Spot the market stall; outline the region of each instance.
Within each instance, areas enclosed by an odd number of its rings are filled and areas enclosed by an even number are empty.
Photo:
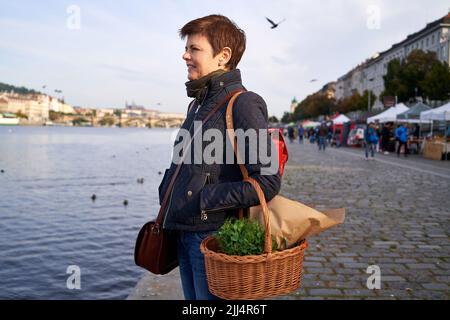
[[[445,132],[443,138],[434,137],[432,140],[426,141],[424,148],[424,157],[435,160],[448,159],[448,153],[450,150],[450,144],[448,140],[448,130],[447,126],[450,121],[450,102],[440,107],[423,112],[419,115],[421,120],[439,121],[445,122]]]
[[[405,105],[402,103],[400,103],[384,111],[379,114],[374,116],[367,119],[367,123],[376,122],[382,123],[389,122],[396,122],[397,120],[397,115],[409,110],[409,108]]]
[[[344,124],[347,123],[351,121],[351,119],[344,115],[340,115],[333,119],[332,118],[333,123],[332,127],[333,135],[332,141],[332,145],[339,146],[343,145],[344,139]]]

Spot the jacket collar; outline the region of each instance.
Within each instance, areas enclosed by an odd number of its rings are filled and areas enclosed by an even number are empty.
[[[211,79],[205,99],[206,100],[208,100],[214,97],[225,88],[229,87],[230,85],[238,83],[240,84],[242,83],[240,70],[239,69],[235,69],[218,76]],[[202,101],[199,102],[202,103]]]

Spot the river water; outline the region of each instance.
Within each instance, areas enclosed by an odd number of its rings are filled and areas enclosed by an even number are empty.
[[[133,251],[137,234],[141,226],[151,218],[156,216],[159,208],[157,188],[162,178],[161,172],[170,164],[171,138],[175,129],[50,127],[0,127],[0,169],[5,171],[0,174],[0,299],[125,299],[145,271],[134,264]],[[138,183],[137,178],[144,178],[144,183]],[[97,195],[95,201],[90,198],[93,194]],[[125,199],[129,205],[123,205]]]

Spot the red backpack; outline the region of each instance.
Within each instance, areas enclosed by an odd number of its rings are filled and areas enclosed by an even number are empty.
[[[283,176],[284,170],[285,165],[288,159],[288,152],[286,144],[284,139],[283,130],[282,128],[269,128],[268,130],[270,135],[271,135],[272,140],[277,148],[278,152],[279,170],[281,176]],[[279,131],[278,135],[272,135],[272,133],[276,131],[277,130]]]

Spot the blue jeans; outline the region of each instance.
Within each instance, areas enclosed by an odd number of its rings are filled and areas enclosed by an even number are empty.
[[[210,293],[208,287],[206,276],[204,257],[200,250],[200,244],[205,238],[213,233],[213,231],[201,232],[195,232],[179,231],[177,236],[178,244],[178,253],[179,267],[182,285],[184,296],[186,300],[217,300],[218,298]]]
[[[325,137],[321,136],[319,136],[318,139],[318,144],[319,150],[320,152],[321,148],[325,151],[326,145],[326,141]]]
[[[375,143],[365,142],[365,155],[367,159],[369,156],[369,152],[371,152],[371,156],[373,159],[374,155],[374,151],[376,147],[376,145]]]

